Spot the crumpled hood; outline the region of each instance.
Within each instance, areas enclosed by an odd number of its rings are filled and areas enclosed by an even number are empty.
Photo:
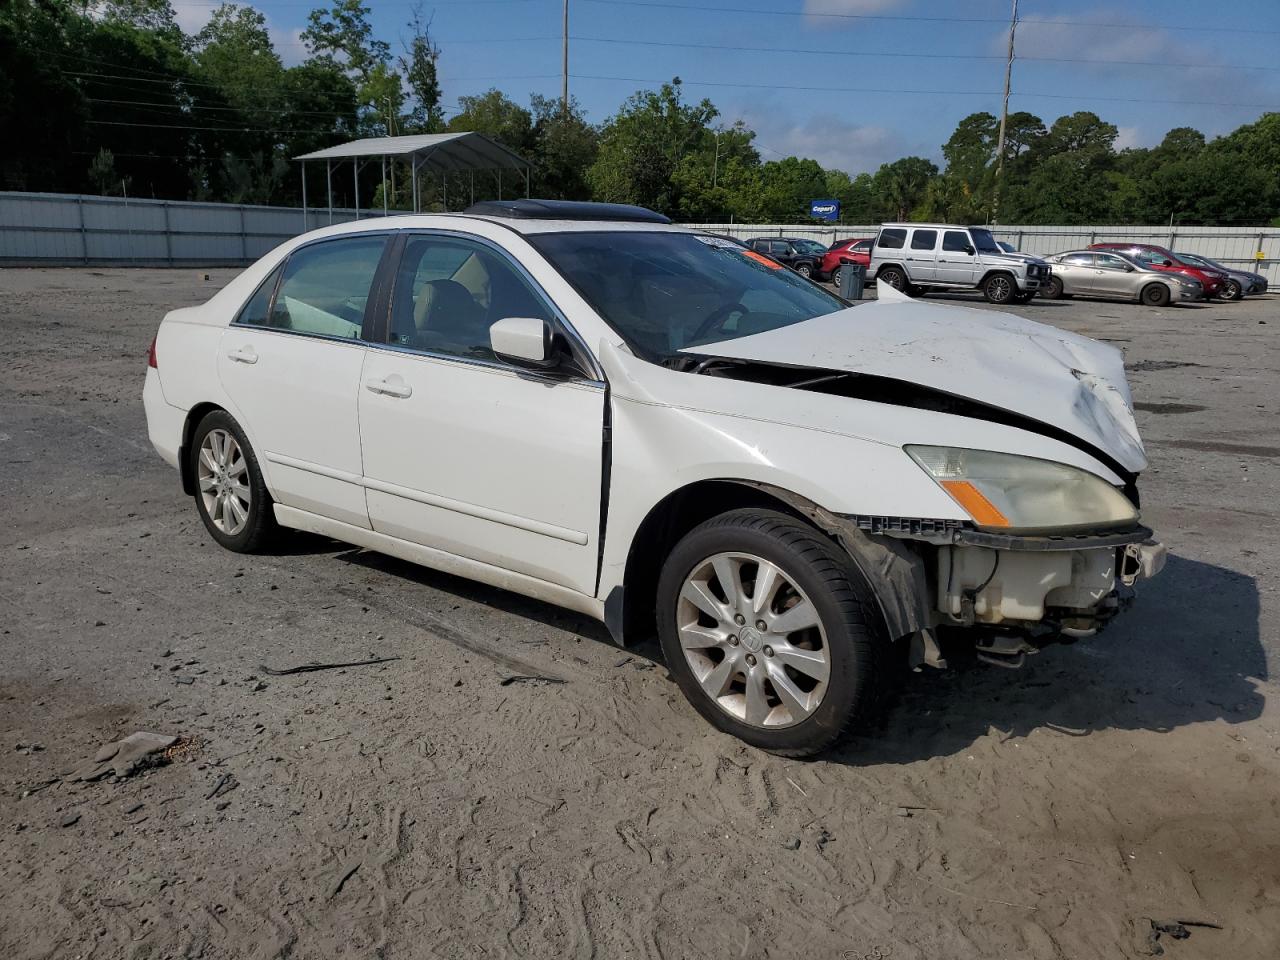
[[[1097,341],[1005,313],[914,301],[894,291],[882,291],[880,300],[765,333],[692,347],[685,352],[865,374],[913,383],[1015,413],[1067,432],[1103,451],[1132,473],[1141,472],[1147,462],[1132,410],[1132,402],[1120,351]]]

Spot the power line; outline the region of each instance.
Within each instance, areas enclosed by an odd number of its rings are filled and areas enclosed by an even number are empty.
[[[784,90],[807,92],[818,91],[914,95],[985,96],[1002,96],[1001,90],[954,90],[848,87],[766,84],[690,80],[682,77],[681,85],[753,89]],[[1236,107],[1270,110],[1280,110],[1280,104],[1251,103],[1174,99],[1109,97],[1075,94],[1055,94],[1013,90],[1011,96],[1037,98],[1134,103],[1149,103]],[[574,78],[591,80],[656,84],[667,83],[670,79],[653,79],[594,75],[572,74]]]
[[[895,22],[1002,24],[1007,22],[1004,18],[981,17],[955,17],[939,16],[813,12],[801,10],[772,10],[757,8],[711,6],[704,4],[661,2],[657,0],[584,0],[594,4],[689,10],[704,13],[737,13],[750,15],[775,16],[861,21],[865,20]],[[1164,23],[1126,23],[1096,20],[1077,20],[1062,18],[1020,18],[1020,22],[1069,27],[1149,30],[1154,26],[1167,30],[1240,34],[1246,32],[1251,35],[1280,35],[1280,30],[1259,30],[1250,26],[1246,29],[1238,26],[1224,27],[1201,25],[1180,25]]]
[[[740,52],[800,54],[807,56],[825,56],[983,61],[1003,61],[1006,57],[998,55],[902,52],[876,50],[828,50],[809,48],[787,48],[680,42],[580,36],[570,36],[573,41],[581,42],[717,50]],[[1206,69],[1280,72],[1280,67],[1224,64],[1197,64],[1178,62],[1112,60],[1108,59],[1020,56],[1019,61],[1129,66],[1144,66],[1183,69]],[[1026,23],[1025,18],[1020,18],[1019,23]]]

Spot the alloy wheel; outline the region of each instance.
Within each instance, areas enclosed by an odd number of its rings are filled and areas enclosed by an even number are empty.
[[[739,721],[758,727],[783,728],[802,722],[818,709],[826,693],[831,670],[829,647],[817,608],[786,571],[769,561],[749,553],[719,553],[698,564],[684,580],[676,610],[679,642],[687,662],[704,693],[723,711]]]
[[[998,275],[989,280],[987,286],[987,295],[989,300],[996,303],[1002,303],[1011,299],[1013,292],[1012,282],[1006,277]]]
[[[235,536],[244,528],[249,518],[252,496],[248,480],[248,462],[236,439],[229,431],[220,428],[209,431],[203,439],[199,452],[197,474],[198,489],[205,511],[216,528],[227,536]]]

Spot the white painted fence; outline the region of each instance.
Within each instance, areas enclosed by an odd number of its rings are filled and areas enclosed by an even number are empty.
[[[331,222],[327,208],[303,210],[296,208],[114,198],[80,195],[0,192],[0,264],[21,265],[206,265],[250,263],[284,240]],[[1109,240],[1149,242],[1215,259],[1226,265],[1263,272],[1273,285],[1280,284],[1280,229],[1272,227],[1066,226],[1010,226],[995,228],[995,236],[1028,253],[1045,255]],[[756,236],[802,236],[828,243],[837,238],[873,236],[878,226],[809,224],[698,224],[697,228],[744,238]],[[356,219],[354,209],[333,210],[332,223]],[[360,210],[360,218],[383,215],[380,210]]]

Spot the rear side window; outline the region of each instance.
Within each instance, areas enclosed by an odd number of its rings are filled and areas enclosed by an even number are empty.
[[[911,249],[916,250],[934,250],[937,240],[937,230],[915,230],[911,240]]]
[[[1063,258],[1064,263],[1075,265],[1092,266],[1094,261],[1092,254],[1082,253],[1074,253]]]
[[[942,250],[949,252],[954,252],[967,253],[971,247],[970,239],[967,233],[963,231],[945,231],[943,239],[943,243]]]
[[[272,297],[283,269],[282,265],[274,270],[262,283],[235,319],[234,323],[252,326],[267,326]]]
[[[855,252],[868,252],[872,245],[872,241],[868,240],[863,240],[854,243],[850,249]]]
[[[385,237],[376,236],[333,240],[304,247],[289,257],[268,324],[274,328],[309,334],[354,339],[360,337],[365,311],[373,281],[385,244]]]
[[[907,231],[905,229],[891,228],[882,230],[879,234],[876,242],[878,247],[888,249],[901,249],[904,245]]]

